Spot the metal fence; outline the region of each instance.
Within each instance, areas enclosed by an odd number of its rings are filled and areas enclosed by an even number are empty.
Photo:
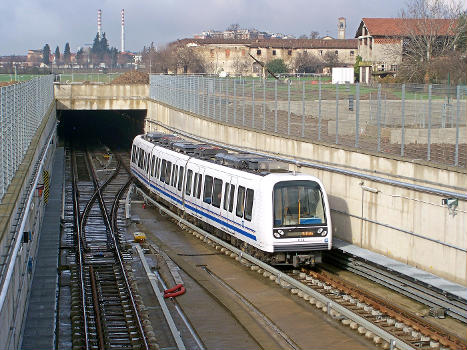
[[[35,134],[54,98],[53,87],[53,75],[48,75],[34,78],[28,81],[12,85],[0,87],[0,202],[23,159],[26,153],[31,141]]]
[[[312,78],[283,81],[248,78],[222,78],[191,76],[150,75],[150,96],[154,99],[180,109],[231,124],[293,137],[300,137],[312,142],[325,142],[383,154],[389,154],[441,164],[465,168],[467,155],[466,107],[467,95],[467,86],[454,86],[399,84],[370,86],[361,84],[335,85]]]

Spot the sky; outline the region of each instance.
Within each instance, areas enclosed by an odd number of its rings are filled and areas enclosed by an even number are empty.
[[[406,0],[167,0],[81,0],[77,1],[61,0],[0,0],[0,11],[2,18],[0,25],[0,55],[25,55],[29,49],[42,49],[47,42],[53,53],[58,44],[62,53],[66,42],[70,43],[71,51],[76,52],[77,48],[92,42],[97,32],[97,10],[102,9],[102,29],[106,34],[110,45],[120,49],[120,11],[125,8],[125,50],[136,52],[153,42],[158,47],[175,40],[188,37],[209,29],[223,30],[231,24],[238,23],[241,28],[255,28],[259,30],[294,35],[309,34],[313,31],[318,31],[322,36],[327,35],[337,37],[337,19],[344,16],[347,21],[346,38],[353,38],[362,17],[396,17],[401,9],[406,6]]]

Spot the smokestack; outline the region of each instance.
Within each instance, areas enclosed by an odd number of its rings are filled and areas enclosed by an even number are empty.
[[[124,52],[125,50],[125,37],[124,20],[124,9],[122,9],[121,12],[121,52]]]
[[[99,39],[102,38],[101,25],[101,19],[102,13],[101,9],[99,9],[97,15],[97,30],[99,38]]]

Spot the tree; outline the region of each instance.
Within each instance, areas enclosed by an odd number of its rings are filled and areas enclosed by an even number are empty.
[[[61,56],[60,53],[60,52],[58,44],[55,50],[55,63],[58,65],[60,61]]]
[[[300,35],[298,39],[308,39],[307,35],[303,34],[301,35]]]
[[[241,75],[248,72],[249,66],[250,68],[249,61],[245,58],[240,56],[236,56],[233,61],[232,66],[235,74],[237,75]]]
[[[460,3],[450,2],[439,0],[411,0],[405,9],[400,11],[402,37],[400,46],[394,45],[388,48],[388,54],[403,56],[399,65],[397,75],[399,79],[412,82],[430,82],[437,81],[442,75],[455,74],[454,67],[462,67],[463,64],[452,62],[453,57],[462,61],[463,55],[458,52],[462,50],[462,41],[467,29],[466,25],[465,16]],[[451,65],[444,67],[444,73],[434,68],[439,66],[442,61],[450,61]]]
[[[305,52],[303,53],[299,53],[296,58],[294,62],[294,67],[297,73],[318,73],[322,69],[323,65],[323,61],[318,57],[312,54]]]
[[[230,24],[227,28],[226,30],[229,31],[238,31],[240,29],[240,25],[237,23],[233,24]]]
[[[332,51],[328,51],[324,54],[323,59],[325,66],[330,68],[339,66],[342,63],[340,63],[338,55],[334,52]]]
[[[288,72],[288,69],[286,65],[282,59],[276,59],[269,61],[266,65],[267,69],[271,72],[275,74],[285,73]]]
[[[174,50],[175,60],[177,72],[180,71],[183,73],[204,73],[206,70],[203,60],[200,57],[191,47],[185,47],[179,47]]]
[[[42,51],[42,61],[45,65],[49,65],[50,63],[50,48],[48,44],[45,44]]]
[[[64,51],[63,54],[63,61],[67,64],[69,64],[71,61],[71,55],[70,46],[68,42],[65,45]]]
[[[359,55],[357,55],[355,64],[354,65],[354,77],[356,81],[360,81],[360,64],[362,61],[362,57]]]
[[[312,31],[310,34],[309,38],[312,39],[318,39],[319,37],[319,32],[317,31]]]

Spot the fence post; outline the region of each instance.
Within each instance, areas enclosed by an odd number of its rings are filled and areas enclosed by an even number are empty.
[[[377,152],[380,152],[381,150],[381,84],[378,84],[377,101]]]
[[[302,124],[301,133],[301,137],[304,137],[305,121],[305,79],[302,83]]]
[[[243,103],[242,108],[242,125],[245,126],[245,80],[243,77],[242,82],[242,99]]]
[[[236,81],[235,77],[233,82],[234,98],[234,119],[233,121],[235,125],[236,123],[237,106],[236,89]]]
[[[405,138],[405,88],[406,88],[405,84],[402,84],[401,101],[401,156],[404,156]]]
[[[228,106],[229,102],[228,89],[228,80],[229,79],[225,78],[225,99],[226,111],[225,118],[226,124],[228,121]]]
[[[210,79],[208,79],[204,82],[208,83],[206,84],[207,106],[207,115],[206,115],[209,119],[210,115]]]
[[[264,77],[263,82],[263,125],[262,129],[265,130],[266,122],[266,80]]]
[[[360,131],[359,122],[359,115],[360,91],[360,86],[358,82],[356,85],[356,102],[355,100],[356,106],[356,114],[355,139],[355,147],[358,148],[359,146],[359,135]]]
[[[255,126],[255,82],[253,78],[252,85],[252,127],[254,130]]]
[[[459,165],[458,159],[459,145],[459,136],[460,108],[460,85],[457,85],[456,92],[456,100],[457,98],[456,107],[456,135],[455,154],[455,158],[454,165],[457,166]]]
[[[335,94],[336,98],[336,122],[335,133],[336,131],[335,143],[338,144],[338,139],[339,141],[338,134],[339,114],[339,85],[340,84],[336,83],[336,90]]]
[[[274,132],[277,133],[278,115],[278,109],[277,92],[277,80],[275,80],[274,83],[275,83],[274,87],[275,101],[275,117],[274,128]]]
[[[429,98],[428,105],[428,126],[427,145],[427,160],[430,161],[431,159],[431,136],[432,116],[432,86],[431,83],[428,87],[428,100]]]
[[[322,91],[321,80],[319,77],[318,99],[318,140],[321,140],[321,107]]]
[[[290,135],[290,124],[291,120],[290,109],[290,93],[291,81],[288,81],[288,113],[287,130],[287,135]]]

